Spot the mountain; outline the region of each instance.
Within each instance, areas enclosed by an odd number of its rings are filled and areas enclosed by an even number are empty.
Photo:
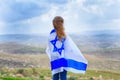
[[[104,34],[100,33],[102,34],[98,34],[90,35],[91,34],[87,35],[80,35],[74,36],[76,35],[71,35],[74,41],[83,53],[91,55],[94,55],[107,58],[120,60],[120,56],[119,58],[120,54],[120,35],[110,34]]]
[[[47,37],[42,35],[37,35],[23,34],[7,34],[3,35],[0,35],[0,43],[16,43],[30,45],[35,45],[33,46],[37,45],[41,45],[41,46],[46,44],[47,42]]]
[[[107,58],[120,60],[120,34],[108,32],[102,31],[99,31],[95,32],[90,32],[86,34],[70,34],[70,35],[73,40],[84,54],[94,55],[103,57]],[[23,53],[21,54],[30,53],[45,53],[45,50],[47,42],[47,37],[49,36],[37,35],[21,34],[7,34],[3,35],[0,35],[0,52],[11,53]]]

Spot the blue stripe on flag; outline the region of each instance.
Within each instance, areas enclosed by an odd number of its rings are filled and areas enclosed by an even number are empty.
[[[51,61],[51,68],[52,70],[55,69],[62,67],[67,67],[67,61],[63,58],[58,59],[53,61]]]
[[[57,31],[54,29],[49,33],[51,34]]]
[[[51,68],[52,70],[55,69],[62,67],[68,67],[73,68],[79,70],[86,70],[87,66],[88,65],[82,62],[80,62],[70,59],[61,58],[53,61],[51,61]]]

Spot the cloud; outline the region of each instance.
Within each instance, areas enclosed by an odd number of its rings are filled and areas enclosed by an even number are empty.
[[[29,26],[25,25],[27,24],[16,23],[18,22],[12,24],[10,23],[4,23],[1,25],[0,26],[0,34],[25,34],[29,32],[30,31],[29,28],[30,30]]]
[[[10,0],[12,1],[4,0],[5,1],[0,0],[0,5],[1,3],[0,9],[0,13],[1,11],[0,16],[0,20],[7,22],[13,22],[22,20],[27,19],[41,15],[47,12],[47,10],[48,12],[50,8],[48,7],[51,5],[60,5],[64,3],[64,4],[67,3],[67,0],[59,0],[61,1],[56,0],[52,1],[54,0]]]
[[[5,32],[2,30],[4,29],[5,23],[4,22],[0,22],[0,34]]]
[[[25,2],[16,0],[7,1],[9,0],[3,0],[5,1],[1,1],[1,4],[0,13],[1,11],[0,16],[0,20],[2,20],[6,22],[14,22],[22,20],[31,18],[35,16],[41,15],[46,10],[44,6],[38,6],[37,4],[30,1],[25,1],[27,2],[23,1]]]
[[[119,26],[120,26],[119,22],[120,16],[120,9],[119,11],[120,5],[120,0],[4,0],[0,0],[0,21],[5,23],[7,25],[3,25],[5,26],[2,30],[7,33],[11,32],[12,33],[22,33],[20,32],[27,33],[48,33],[52,28],[52,20],[55,16],[59,15],[63,17],[65,20],[65,27],[66,31],[71,33],[87,31],[88,30],[93,30],[120,29]],[[1,34],[1,30],[0,32]]]
[[[113,19],[112,24],[112,25],[116,26],[116,30],[120,29],[120,18],[118,19]]]

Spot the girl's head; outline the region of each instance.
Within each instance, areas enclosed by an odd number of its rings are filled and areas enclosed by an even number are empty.
[[[61,16],[57,16],[55,17],[54,17],[53,21],[53,25],[56,31],[57,35],[60,41],[61,39],[66,37],[64,30],[64,20]]]

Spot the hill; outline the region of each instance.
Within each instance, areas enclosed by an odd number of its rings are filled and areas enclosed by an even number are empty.
[[[23,68],[32,67],[45,68],[49,68],[49,60],[47,55],[45,54],[22,54],[24,55],[18,54],[14,54],[4,53],[0,53],[0,61],[1,65],[0,63],[0,68],[21,68],[19,67]],[[88,69],[103,70],[107,71],[120,72],[120,60],[114,60],[108,59],[101,57],[91,55],[85,54],[84,55],[88,61],[89,65],[88,64]]]
[[[13,34],[8,34],[10,35],[0,35],[0,68],[6,67],[7,68],[12,68],[25,67],[31,67],[48,68],[49,66],[49,60],[46,54],[45,55],[45,50],[47,42],[47,36],[35,35],[14,34]],[[76,35],[70,35],[71,37],[80,49],[83,54],[84,54],[87,59],[89,63],[89,64],[88,68],[90,69],[101,70],[112,71],[116,72],[120,72],[120,52],[120,35],[110,34],[102,33],[98,33],[100,34]]]
[[[111,59],[120,60],[120,52],[119,54],[120,50],[120,35],[118,34],[110,34],[103,32],[105,33],[97,33],[99,32],[92,34],[82,34],[76,35],[74,34],[70,35],[73,40],[77,45],[83,53],[91,55],[101,56],[102,57]],[[17,34],[7,34],[5,35],[0,35],[0,52],[7,53],[24,54],[28,53],[32,54],[33,52],[33,54],[40,53],[45,53],[45,50],[47,42],[47,36],[39,35],[33,35]]]

